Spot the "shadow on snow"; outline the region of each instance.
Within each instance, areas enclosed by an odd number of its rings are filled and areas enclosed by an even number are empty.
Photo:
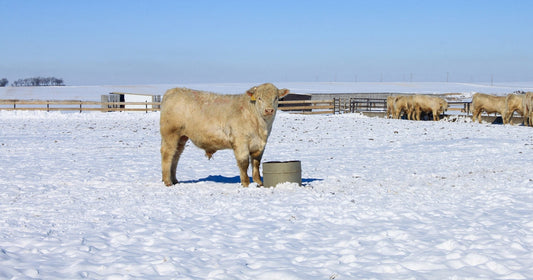
[[[240,177],[238,176],[228,177],[220,175],[210,175],[204,178],[193,180],[180,181],[180,183],[195,183],[205,182],[226,183],[240,183]],[[311,183],[317,181],[321,181],[324,179],[312,178],[302,178],[302,183],[303,185]],[[250,180],[252,181],[251,177]]]

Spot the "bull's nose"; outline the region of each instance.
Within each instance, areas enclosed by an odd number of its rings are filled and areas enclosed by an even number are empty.
[[[265,115],[272,115],[274,113],[274,109],[265,109]]]

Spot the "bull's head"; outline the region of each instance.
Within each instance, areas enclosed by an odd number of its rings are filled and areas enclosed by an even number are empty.
[[[289,93],[289,89],[277,89],[274,85],[269,83],[266,83],[252,88],[247,91],[247,95],[250,97],[250,101],[254,103],[259,113],[265,118],[273,117],[275,115],[278,105],[278,101]]]

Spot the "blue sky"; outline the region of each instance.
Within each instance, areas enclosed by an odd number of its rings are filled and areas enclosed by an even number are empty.
[[[52,76],[64,79],[67,85],[111,85],[179,83],[250,82],[406,82],[413,81],[490,82],[492,77],[494,82],[533,81],[533,1],[379,1],[276,1],[205,1],[201,0],[179,1],[112,1],[0,0],[0,77],[11,81],[34,76]]]

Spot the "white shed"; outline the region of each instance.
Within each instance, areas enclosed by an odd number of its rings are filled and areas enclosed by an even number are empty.
[[[161,102],[161,95],[142,94],[134,93],[111,92],[109,95],[102,95],[102,102],[123,102],[127,103],[131,102],[142,103],[146,103]],[[114,108],[137,109],[159,109],[161,105],[145,104],[119,104],[117,105],[110,105],[106,107],[110,108]]]

